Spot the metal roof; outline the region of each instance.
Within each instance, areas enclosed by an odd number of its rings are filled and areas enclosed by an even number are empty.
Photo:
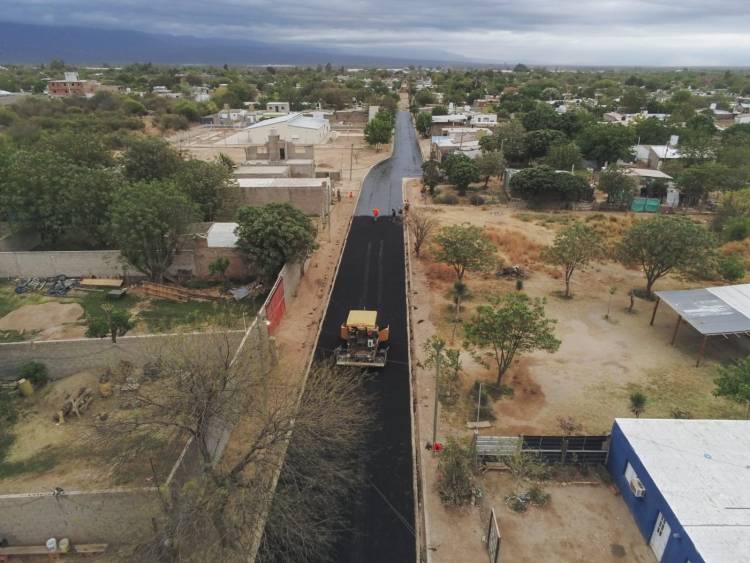
[[[666,303],[694,328],[703,335],[718,335],[727,334],[750,333],[750,284],[674,291],[655,291],[656,296]]]
[[[239,224],[232,222],[216,222],[211,225],[207,233],[207,247],[216,248],[231,248],[235,247],[238,240],[235,230]]]
[[[614,421],[621,430],[670,508],[684,529],[703,560],[708,562],[737,563],[746,562],[750,546],[750,421],[736,420],[638,419],[618,419]]]
[[[279,178],[241,178],[235,178],[240,188],[319,188],[324,184],[328,183],[328,178],[289,178],[285,177]]]

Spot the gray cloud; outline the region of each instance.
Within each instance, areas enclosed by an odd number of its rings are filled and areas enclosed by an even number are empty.
[[[483,0],[416,0],[409,2],[390,0],[192,0],[170,1],[122,0],[0,0],[0,19],[10,21],[140,30],[150,32],[311,44],[320,47],[399,51],[405,54],[435,50],[451,52],[474,60],[560,64],[715,65],[750,65],[750,37],[746,33],[750,20],[746,0],[682,0],[678,2],[662,0]]]

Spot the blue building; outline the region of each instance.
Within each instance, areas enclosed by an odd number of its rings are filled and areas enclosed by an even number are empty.
[[[646,541],[651,547],[658,561],[665,563],[750,563],[750,421],[665,419],[616,419],[613,426],[607,466]]]

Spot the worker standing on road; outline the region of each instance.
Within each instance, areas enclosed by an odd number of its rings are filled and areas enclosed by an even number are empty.
[[[376,208],[373,208],[372,212],[374,219],[374,221],[377,221],[379,214],[379,210],[376,206]]]

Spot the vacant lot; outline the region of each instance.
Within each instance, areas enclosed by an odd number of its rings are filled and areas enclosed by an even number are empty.
[[[155,436],[147,448],[153,454],[115,464],[125,444],[92,445],[93,426],[97,417],[120,413],[137,413],[137,407],[127,390],[120,391],[118,387],[129,379],[146,385],[157,385],[153,382],[143,381],[141,370],[133,370],[124,363],[109,370],[88,370],[51,382],[37,390],[31,398],[18,398],[0,405],[7,411],[11,409],[15,412],[0,438],[0,493],[37,492],[48,492],[58,486],[68,490],[89,490],[128,485],[146,486],[153,483],[152,461],[158,478],[164,480],[176,458],[182,445],[165,443]],[[61,425],[53,419],[69,395],[75,396],[84,387],[91,389],[95,397],[80,418],[71,413]],[[114,385],[113,394],[105,398],[100,394],[99,384],[103,375]]]
[[[562,227],[578,219],[594,227],[611,247],[635,218],[631,215],[587,212],[532,212],[505,205],[434,205],[420,193],[420,182],[412,181],[407,189],[414,208],[435,218],[440,226],[467,222],[484,227],[503,266],[520,266],[527,274],[522,287],[528,295],[544,299],[547,315],[557,321],[555,331],[561,345],[557,352],[524,354],[517,358],[504,380],[514,393],[494,401],[487,418],[491,426],[480,431],[485,435],[560,434],[559,417],[571,417],[581,424],[581,433],[608,433],[615,417],[633,416],[629,409],[629,394],[638,389],[648,397],[644,417],[741,418],[741,407],[712,395],[717,362],[746,355],[748,349],[746,341],[710,340],[703,365],[694,367],[701,337],[688,326],[681,327],[675,346],[669,346],[676,317],[667,307],[660,307],[654,326],[648,326],[654,303],[637,298],[630,313],[629,290],[645,286],[643,274],[611,261],[601,262],[573,276],[573,299],[562,298],[562,272],[543,260],[542,253]],[[508,474],[495,472],[480,478],[478,484],[484,491],[484,506],[497,509],[503,540],[503,561],[654,561],[623,502],[597,478],[581,478],[597,485],[562,485],[557,478],[545,486],[551,497],[549,505],[518,514],[507,508],[504,498],[516,489]],[[431,440],[435,372],[424,367],[423,345],[432,334],[442,335],[451,347],[460,348],[463,340],[460,324],[454,323],[454,310],[450,292],[455,276],[451,267],[435,262],[433,249],[428,248],[419,260],[412,254],[412,321],[417,359],[419,439],[422,444]],[[481,560],[486,521],[477,509],[450,510],[443,507],[434,489],[438,478],[437,458],[425,453],[423,462],[433,562],[454,561],[469,553],[471,560]],[[453,436],[469,441],[473,431],[465,424],[476,419],[476,404],[469,396],[475,381],[494,382],[497,376],[494,364],[483,366],[464,350],[457,403],[439,409],[438,440]],[[494,270],[482,275],[468,273],[465,279],[469,290],[460,317],[463,321],[492,295],[517,291],[516,280],[496,275]],[[657,282],[656,289],[677,289],[705,285],[670,276]]]
[[[125,297],[116,301],[109,301],[105,291],[83,291],[71,290],[66,297],[54,297],[39,293],[15,294],[13,283],[0,283],[0,342],[7,342],[27,340],[46,340],[85,337],[87,321],[105,315],[102,306],[110,302],[114,307],[128,310],[135,324],[129,334],[138,334],[207,329],[213,327],[240,328],[244,326],[243,315],[248,321],[253,318],[263,300],[262,296],[254,300],[247,299],[240,302],[225,300],[217,302],[202,301],[180,302],[150,298],[135,288]]]

